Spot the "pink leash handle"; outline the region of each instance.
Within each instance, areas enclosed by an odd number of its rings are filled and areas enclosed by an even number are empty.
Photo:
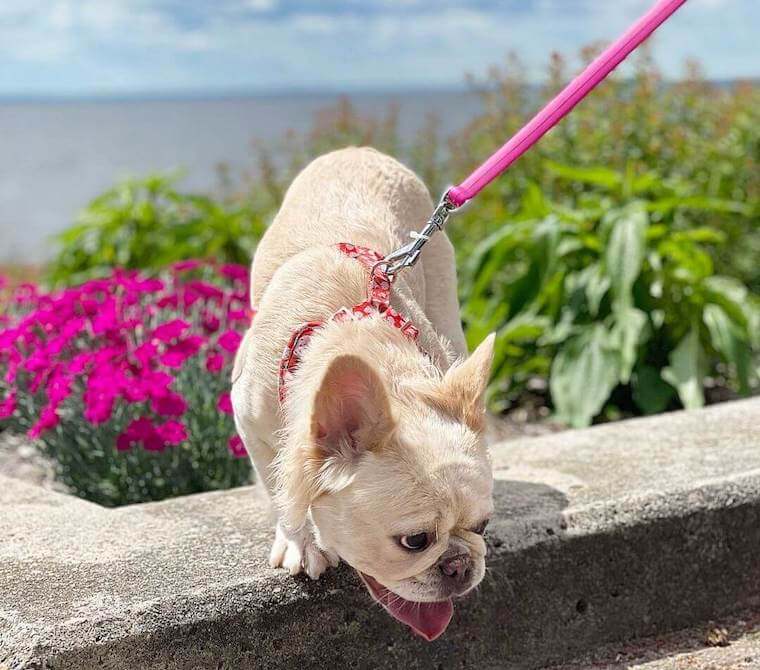
[[[598,57],[577,77],[539,112],[495,153],[458,185],[451,188],[446,195],[453,206],[458,207],[474,197],[536,143],[545,134],[558,123],[585,97],[598,85],[632,52],[688,0],[659,0],[651,9]]]

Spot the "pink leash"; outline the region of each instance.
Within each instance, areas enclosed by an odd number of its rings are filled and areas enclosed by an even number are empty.
[[[475,196],[508,168],[561,120],[664,22],[688,0],[659,0],[654,6],[598,57],[496,152],[458,185],[450,188],[444,195],[423,230],[413,234],[413,241],[383,258],[387,265],[387,274],[393,275],[402,269],[414,265],[424,244],[434,232],[443,228],[450,214]]]

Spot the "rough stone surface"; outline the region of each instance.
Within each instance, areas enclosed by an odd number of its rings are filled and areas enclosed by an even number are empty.
[[[753,612],[745,612],[740,616],[654,637],[604,646],[570,662],[548,668],[547,670],[628,670],[632,668],[639,670],[757,670],[760,666],[760,614]]]
[[[532,668],[560,662],[605,643],[663,633],[760,604],[760,399],[753,400],[502,444],[493,448],[498,512],[490,530],[490,571],[478,593],[460,602],[446,636],[431,645],[418,640],[371,603],[351,571],[342,567],[317,583],[285,576],[265,566],[271,532],[264,505],[254,487],[111,510],[0,476],[0,666],[11,668],[344,668]]]
[[[55,472],[52,464],[29,440],[22,436],[0,428],[0,473],[9,477],[34,483],[49,489],[65,492],[65,487],[59,482],[55,481]]]

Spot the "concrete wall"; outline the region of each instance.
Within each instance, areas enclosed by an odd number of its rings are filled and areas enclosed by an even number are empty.
[[[539,667],[604,643],[674,629],[760,603],[760,399],[753,400],[501,444],[493,448],[498,512],[489,532],[490,571],[480,590],[457,606],[454,620],[444,636],[432,645],[418,640],[371,603],[351,571],[341,567],[318,582],[289,578],[265,565],[272,528],[255,487],[110,510],[0,476],[0,667],[16,668],[378,668]]]

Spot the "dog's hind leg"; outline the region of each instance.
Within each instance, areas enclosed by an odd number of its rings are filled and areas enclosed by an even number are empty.
[[[421,259],[425,280],[425,313],[438,333],[448,339],[456,355],[460,357],[466,357],[468,352],[460,317],[460,311],[457,288],[457,281],[454,249],[445,232],[439,232],[432,236],[423,251]]]

